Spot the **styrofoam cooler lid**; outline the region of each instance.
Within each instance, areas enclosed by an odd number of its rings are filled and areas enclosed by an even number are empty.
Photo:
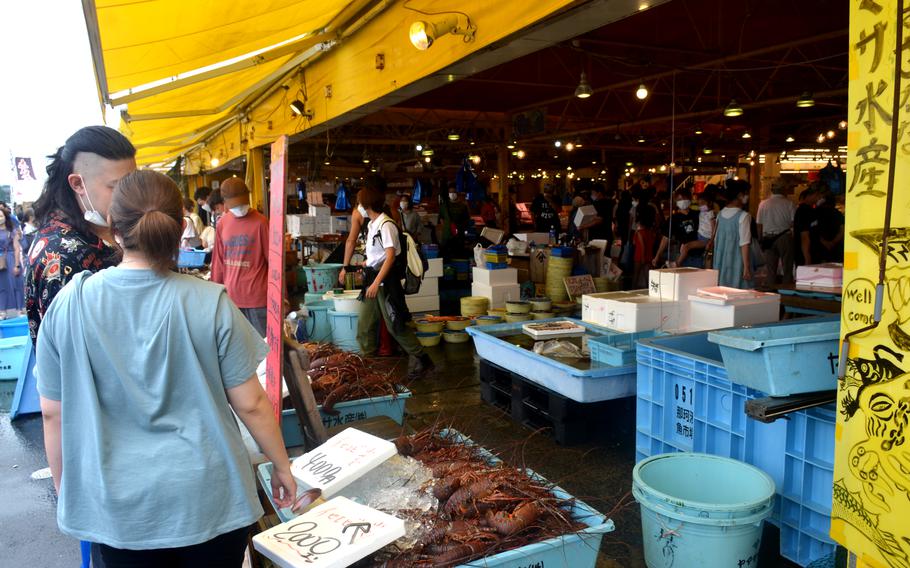
[[[739,305],[765,303],[774,303],[779,302],[780,298],[778,294],[720,286],[715,287],[699,288],[696,294],[689,296],[689,300],[695,302],[709,303],[716,305]]]

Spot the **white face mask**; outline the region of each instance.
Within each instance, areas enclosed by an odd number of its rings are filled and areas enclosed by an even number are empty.
[[[637,207],[639,203],[639,201],[635,200],[632,201],[632,206],[635,207]]]
[[[678,200],[676,203],[677,207],[681,210],[685,210],[689,209],[691,205],[691,201],[689,200]]]
[[[237,207],[230,208],[230,212],[236,217],[240,218],[246,216],[250,209],[250,205],[248,204],[237,206]]]
[[[706,205],[700,205],[699,208],[699,210],[703,212],[707,212],[709,209],[710,208]]]
[[[85,208],[84,219],[89,223],[101,227],[109,227],[109,224],[101,212],[95,209],[93,205],[83,177],[79,175],[85,193],[85,197],[88,202],[88,207],[82,199],[82,195],[79,195],[80,204]]]
[[[405,211],[407,208],[407,202],[400,202],[400,210]]]
[[[201,207],[202,209],[210,213],[212,212],[212,210],[208,203],[205,203],[201,205]]]
[[[358,212],[365,218],[369,217],[366,210],[362,205],[358,205],[357,208]]]
[[[451,201],[456,201],[458,197],[458,194],[456,193],[449,193],[449,197]]]
[[[825,202],[825,198],[819,198],[816,203],[816,206],[820,206],[824,204]]]

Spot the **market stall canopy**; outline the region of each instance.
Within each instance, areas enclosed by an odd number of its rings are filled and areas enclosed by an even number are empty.
[[[145,165],[167,163],[224,124],[311,57],[331,47],[343,29],[381,3],[369,0],[277,0],[232,2],[160,0],[124,3],[117,0],[83,0],[101,103],[123,107],[121,129],[137,145],[139,162]]]

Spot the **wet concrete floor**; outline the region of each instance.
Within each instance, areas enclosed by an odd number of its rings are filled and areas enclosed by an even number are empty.
[[[407,424],[416,430],[436,423],[450,425],[499,455],[508,462],[532,469],[612,519],[617,529],[605,535],[597,563],[598,568],[644,568],[644,563],[638,505],[628,497],[634,460],[634,414],[619,417],[619,427],[632,435],[612,436],[606,431],[592,443],[569,447],[558,445],[546,431],[535,430],[513,421],[507,413],[482,401],[480,395],[477,359],[471,342],[463,344],[445,344],[428,350],[438,367],[435,377],[414,382],[411,386],[413,396],[407,403]],[[74,568],[79,562],[78,542],[58,532],[55,517],[55,496],[51,480],[31,480],[30,473],[47,466],[43,448],[41,419],[37,415],[20,419],[11,424],[6,414],[0,414],[0,560],[1,566],[60,567]],[[784,568],[794,566],[777,555],[777,533],[773,529],[765,531],[761,566]]]

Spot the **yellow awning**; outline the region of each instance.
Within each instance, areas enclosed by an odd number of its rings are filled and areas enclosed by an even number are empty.
[[[320,31],[351,2],[347,0],[262,0],[258,1],[170,0],[131,1],[117,0],[84,0],[90,35],[94,24],[100,51],[95,56],[96,72],[100,72],[102,94],[111,94],[197,70],[301,36]]]

